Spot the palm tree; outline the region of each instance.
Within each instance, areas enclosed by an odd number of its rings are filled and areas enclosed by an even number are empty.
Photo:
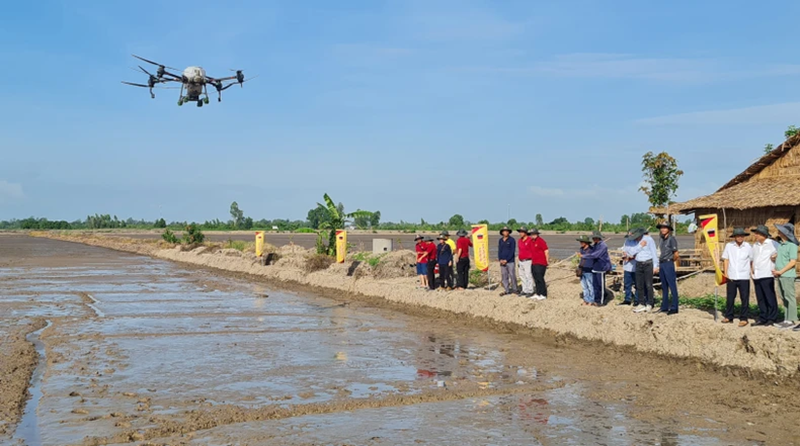
[[[334,202],[326,192],[323,197],[325,204],[318,203],[318,207],[323,210],[324,213],[321,219],[317,242],[317,252],[331,256],[336,256],[336,231],[340,229],[344,229],[349,219],[358,218],[370,218],[373,212],[358,210],[346,215],[342,206],[337,207]],[[327,245],[324,243],[327,238]]]

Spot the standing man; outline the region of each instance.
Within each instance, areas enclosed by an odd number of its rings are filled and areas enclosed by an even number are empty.
[[[580,259],[579,267],[581,271],[581,278],[580,280],[583,292],[584,305],[595,305],[594,296],[593,271],[594,260],[586,257],[586,256],[592,249],[591,245],[592,241],[588,236],[583,235],[576,239],[580,244],[580,251],[578,255]]]
[[[451,291],[453,287],[453,253],[444,235],[439,235],[439,244],[437,250],[437,256],[439,268],[439,272],[442,288],[448,291]]]
[[[511,235],[511,229],[507,227],[503,227],[500,232],[501,238],[498,243],[498,259],[500,264],[502,281],[501,281],[504,291],[499,295],[515,294],[517,291],[517,282],[515,268],[516,246],[516,241]]]
[[[534,228],[531,232],[531,238],[533,242],[532,246],[533,250],[532,255],[532,273],[535,289],[533,298],[539,300],[545,300],[547,296],[547,289],[545,280],[545,276],[549,260],[549,249],[545,240],[540,237],[540,233],[538,229]]]
[[[532,258],[533,256],[533,240],[530,238],[528,228],[520,227],[517,232],[521,235],[518,244],[519,268],[519,273],[522,283],[522,295],[529,298],[533,296]]]
[[[604,297],[605,285],[605,274],[611,270],[611,263],[607,245],[603,240],[602,234],[598,231],[593,231],[592,238],[594,244],[590,252],[583,257],[593,261],[593,280],[594,306],[603,306],[605,303]]]
[[[751,270],[759,311],[759,317],[753,326],[764,326],[776,324],[779,314],[773,274],[775,267],[774,260],[777,254],[776,244],[770,239],[769,231],[766,225],[760,225],[751,231],[755,235],[756,241],[752,247],[753,255]]]
[[[416,258],[416,269],[420,282],[420,288],[428,288],[427,275],[428,254],[427,245],[422,235],[417,235],[415,238],[416,246],[415,244]]]
[[[652,310],[654,303],[653,279],[655,272],[659,267],[659,260],[654,240],[648,234],[646,228],[637,228],[632,235],[639,245],[630,250],[636,261],[636,285],[639,296],[639,305],[632,310],[636,313],[650,312]]]
[[[427,253],[427,282],[430,290],[434,290],[437,288],[436,283],[436,279],[435,272],[437,264],[437,247],[432,237],[427,237],[425,240],[425,249]]]
[[[724,262],[724,276],[728,279],[727,288],[727,303],[725,311],[725,317],[721,323],[732,323],[734,319],[734,306],[738,290],[741,303],[741,310],[739,327],[746,327],[749,323],[749,306],[751,265],[753,254],[751,245],[743,240],[749,234],[742,228],[735,228],[732,235],[735,241],[727,244],[722,255]]]
[[[453,255],[456,253],[457,248],[456,243],[452,240],[450,238],[449,233],[447,230],[443,230],[440,234],[444,239],[450,248]]]
[[[456,243],[457,275],[457,281],[456,290],[462,290],[467,289],[469,282],[470,258],[469,260],[470,248],[473,245],[466,230],[460,229],[457,233],[458,239]]]
[[[796,267],[798,256],[798,241],[794,234],[795,230],[793,224],[789,223],[783,225],[777,224],[775,225],[780,234],[780,239],[775,262],[775,269],[772,275],[777,278],[779,288],[785,311],[785,317],[784,321],[776,325],[780,328],[793,328],[793,331],[800,331],[800,324],[798,324],[797,305],[795,291]]]
[[[673,227],[667,222],[662,222],[656,226],[660,232],[659,240],[660,244],[659,266],[658,271],[662,289],[662,300],[659,312],[671,315],[678,313],[679,299],[677,285],[677,280],[676,265],[679,258],[677,241],[673,234]]]
[[[636,282],[636,262],[633,251],[638,245],[638,241],[633,237],[634,231],[629,231],[625,238],[625,242],[622,248],[623,253],[624,291],[624,301],[618,304],[618,306],[630,305],[639,306],[639,287],[634,294],[633,289]]]

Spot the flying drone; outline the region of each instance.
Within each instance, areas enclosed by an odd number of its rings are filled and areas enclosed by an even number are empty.
[[[230,70],[235,72],[234,76],[218,78],[207,76],[203,67],[191,66],[182,71],[181,75],[173,74],[180,71],[136,55],[132,56],[147,63],[157,66],[156,74],[154,75],[138,64],[138,70],[149,76],[147,84],[134,83],[122,81],[123,84],[148,88],[152,99],[156,97],[153,88],[178,88],[176,87],[158,87],[162,84],[180,83],[180,93],[178,104],[181,107],[184,103],[195,102],[199,108],[209,103],[207,88],[208,84],[215,88],[218,94],[218,102],[221,102],[221,92],[237,84],[243,87],[243,83],[253,79],[257,76],[245,79],[242,70]]]

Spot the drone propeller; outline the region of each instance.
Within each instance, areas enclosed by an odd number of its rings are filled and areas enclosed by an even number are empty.
[[[132,56],[136,58],[151,64],[157,66],[158,68],[156,75],[158,79],[161,79],[165,74],[174,77],[178,77],[170,73],[167,73],[165,69],[169,69],[175,71],[179,71],[178,69],[171,67],[166,66],[150,60],[132,54]],[[143,68],[139,67],[144,71],[147,72]]]
[[[177,68],[170,67],[141,57],[136,55],[131,55],[136,58],[156,66],[167,68],[172,70],[179,71]]]
[[[148,88],[154,88],[151,86],[142,84],[134,83],[123,81],[120,82],[127,85]]]

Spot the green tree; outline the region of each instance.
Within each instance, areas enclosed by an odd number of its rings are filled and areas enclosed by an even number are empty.
[[[536,226],[540,227],[544,225],[544,223],[543,218],[541,214],[536,214],[535,218],[535,222]]]
[[[642,169],[645,185],[638,189],[646,194],[649,202],[652,206],[657,208],[666,206],[670,203],[678,188],[678,184],[679,178],[683,175],[683,171],[678,168],[677,161],[666,152],[662,152],[656,155],[652,152],[648,152],[643,156],[642,163]]]
[[[355,217],[353,220],[354,223],[357,228],[362,229],[366,228],[370,225],[369,217],[364,215],[364,216]]]
[[[797,127],[793,125],[790,125],[785,132],[785,138],[788,139],[794,136],[799,133],[800,133],[800,128]]]
[[[625,227],[628,223],[629,225],[630,217],[629,215],[622,215],[620,221],[620,225],[624,227],[624,225]]]
[[[231,214],[234,229],[240,229],[240,228],[244,222],[244,212],[239,208],[238,204],[235,200],[230,207],[230,216]]]
[[[166,222],[163,218],[159,218],[159,219],[155,221],[154,226],[156,228],[166,228],[167,226]]]
[[[337,207],[327,193],[323,196],[325,205],[318,203],[318,208],[324,209],[324,214],[320,223],[317,242],[317,249],[318,253],[325,254],[332,256],[336,256],[336,230],[345,228],[348,219],[352,219],[362,217],[368,217],[373,213],[366,211],[359,210],[349,214],[343,214],[344,206],[340,203]]]
[[[595,225],[595,221],[590,217],[586,217],[583,223],[588,226],[592,227]]]
[[[374,211],[376,212],[372,212],[371,217],[370,215],[369,221],[371,228],[377,228],[380,224],[381,215],[380,211]]]
[[[454,228],[462,228],[464,225],[464,217],[459,214],[455,214],[448,220],[449,227]]]
[[[766,154],[771,152],[774,148],[773,144],[769,144],[769,143],[764,146],[764,153]]]
[[[508,222],[506,223],[509,228],[517,228],[518,224],[517,220],[512,218],[513,219],[508,220]]]
[[[249,230],[253,228],[254,224],[253,219],[249,216],[244,218],[241,228],[245,230]]]

